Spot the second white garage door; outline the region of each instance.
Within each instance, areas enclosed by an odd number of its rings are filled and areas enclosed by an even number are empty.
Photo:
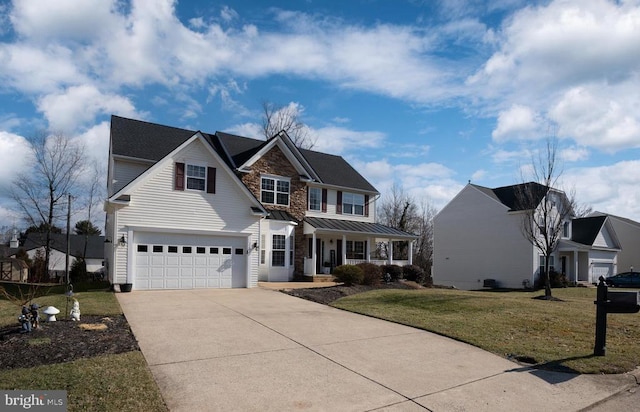
[[[174,289],[246,287],[247,275],[245,248],[246,239],[233,237],[216,237],[136,232],[134,236],[135,273],[134,289]]]

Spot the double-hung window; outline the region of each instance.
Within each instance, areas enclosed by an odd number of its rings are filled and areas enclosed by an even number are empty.
[[[308,194],[309,198],[308,200],[309,210],[320,211],[322,203],[322,190],[319,188],[309,187]]]
[[[347,259],[356,259],[361,260],[365,259],[365,255],[364,246],[365,245],[364,241],[346,241],[346,254]]]
[[[364,205],[365,199],[364,195],[360,194],[348,193],[343,193],[342,200],[342,210],[343,214],[364,215]]]
[[[543,255],[539,255],[539,259],[540,273],[544,273],[545,269],[545,256]],[[555,257],[553,255],[549,256],[549,271],[554,270],[555,261]]]
[[[274,266],[285,267],[286,240],[285,235],[273,235],[272,240],[272,254],[271,265]]]
[[[204,191],[206,186],[206,167],[188,164],[186,172],[187,182],[187,189]]]
[[[261,182],[261,199],[262,203],[280,205],[285,206],[289,206],[290,181],[287,179],[272,177],[262,177]]]

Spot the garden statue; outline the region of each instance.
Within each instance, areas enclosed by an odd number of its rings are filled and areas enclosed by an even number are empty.
[[[31,323],[33,328],[36,329],[39,327],[39,311],[38,313],[39,306],[37,303],[33,303],[30,305],[30,309]]]
[[[72,309],[70,313],[71,319],[74,321],[79,321],[80,319],[80,314],[79,303],[75,298],[74,301]]]
[[[22,312],[18,319],[21,325],[21,333],[24,333],[31,332],[32,329],[31,320],[29,319],[30,315],[29,309],[25,306],[22,307]]]

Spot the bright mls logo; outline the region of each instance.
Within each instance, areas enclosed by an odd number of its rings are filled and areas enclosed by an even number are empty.
[[[35,391],[15,390],[13,391],[0,391],[1,398],[0,399],[0,410],[8,412],[30,410],[37,411],[66,412],[67,400],[67,391]]]

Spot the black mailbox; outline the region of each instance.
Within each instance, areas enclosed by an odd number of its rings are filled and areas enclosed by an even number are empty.
[[[640,310],[640,292],[617,292],[608,292],[608,301],[606,305],[606,309],[607,313],[638,313]]]

